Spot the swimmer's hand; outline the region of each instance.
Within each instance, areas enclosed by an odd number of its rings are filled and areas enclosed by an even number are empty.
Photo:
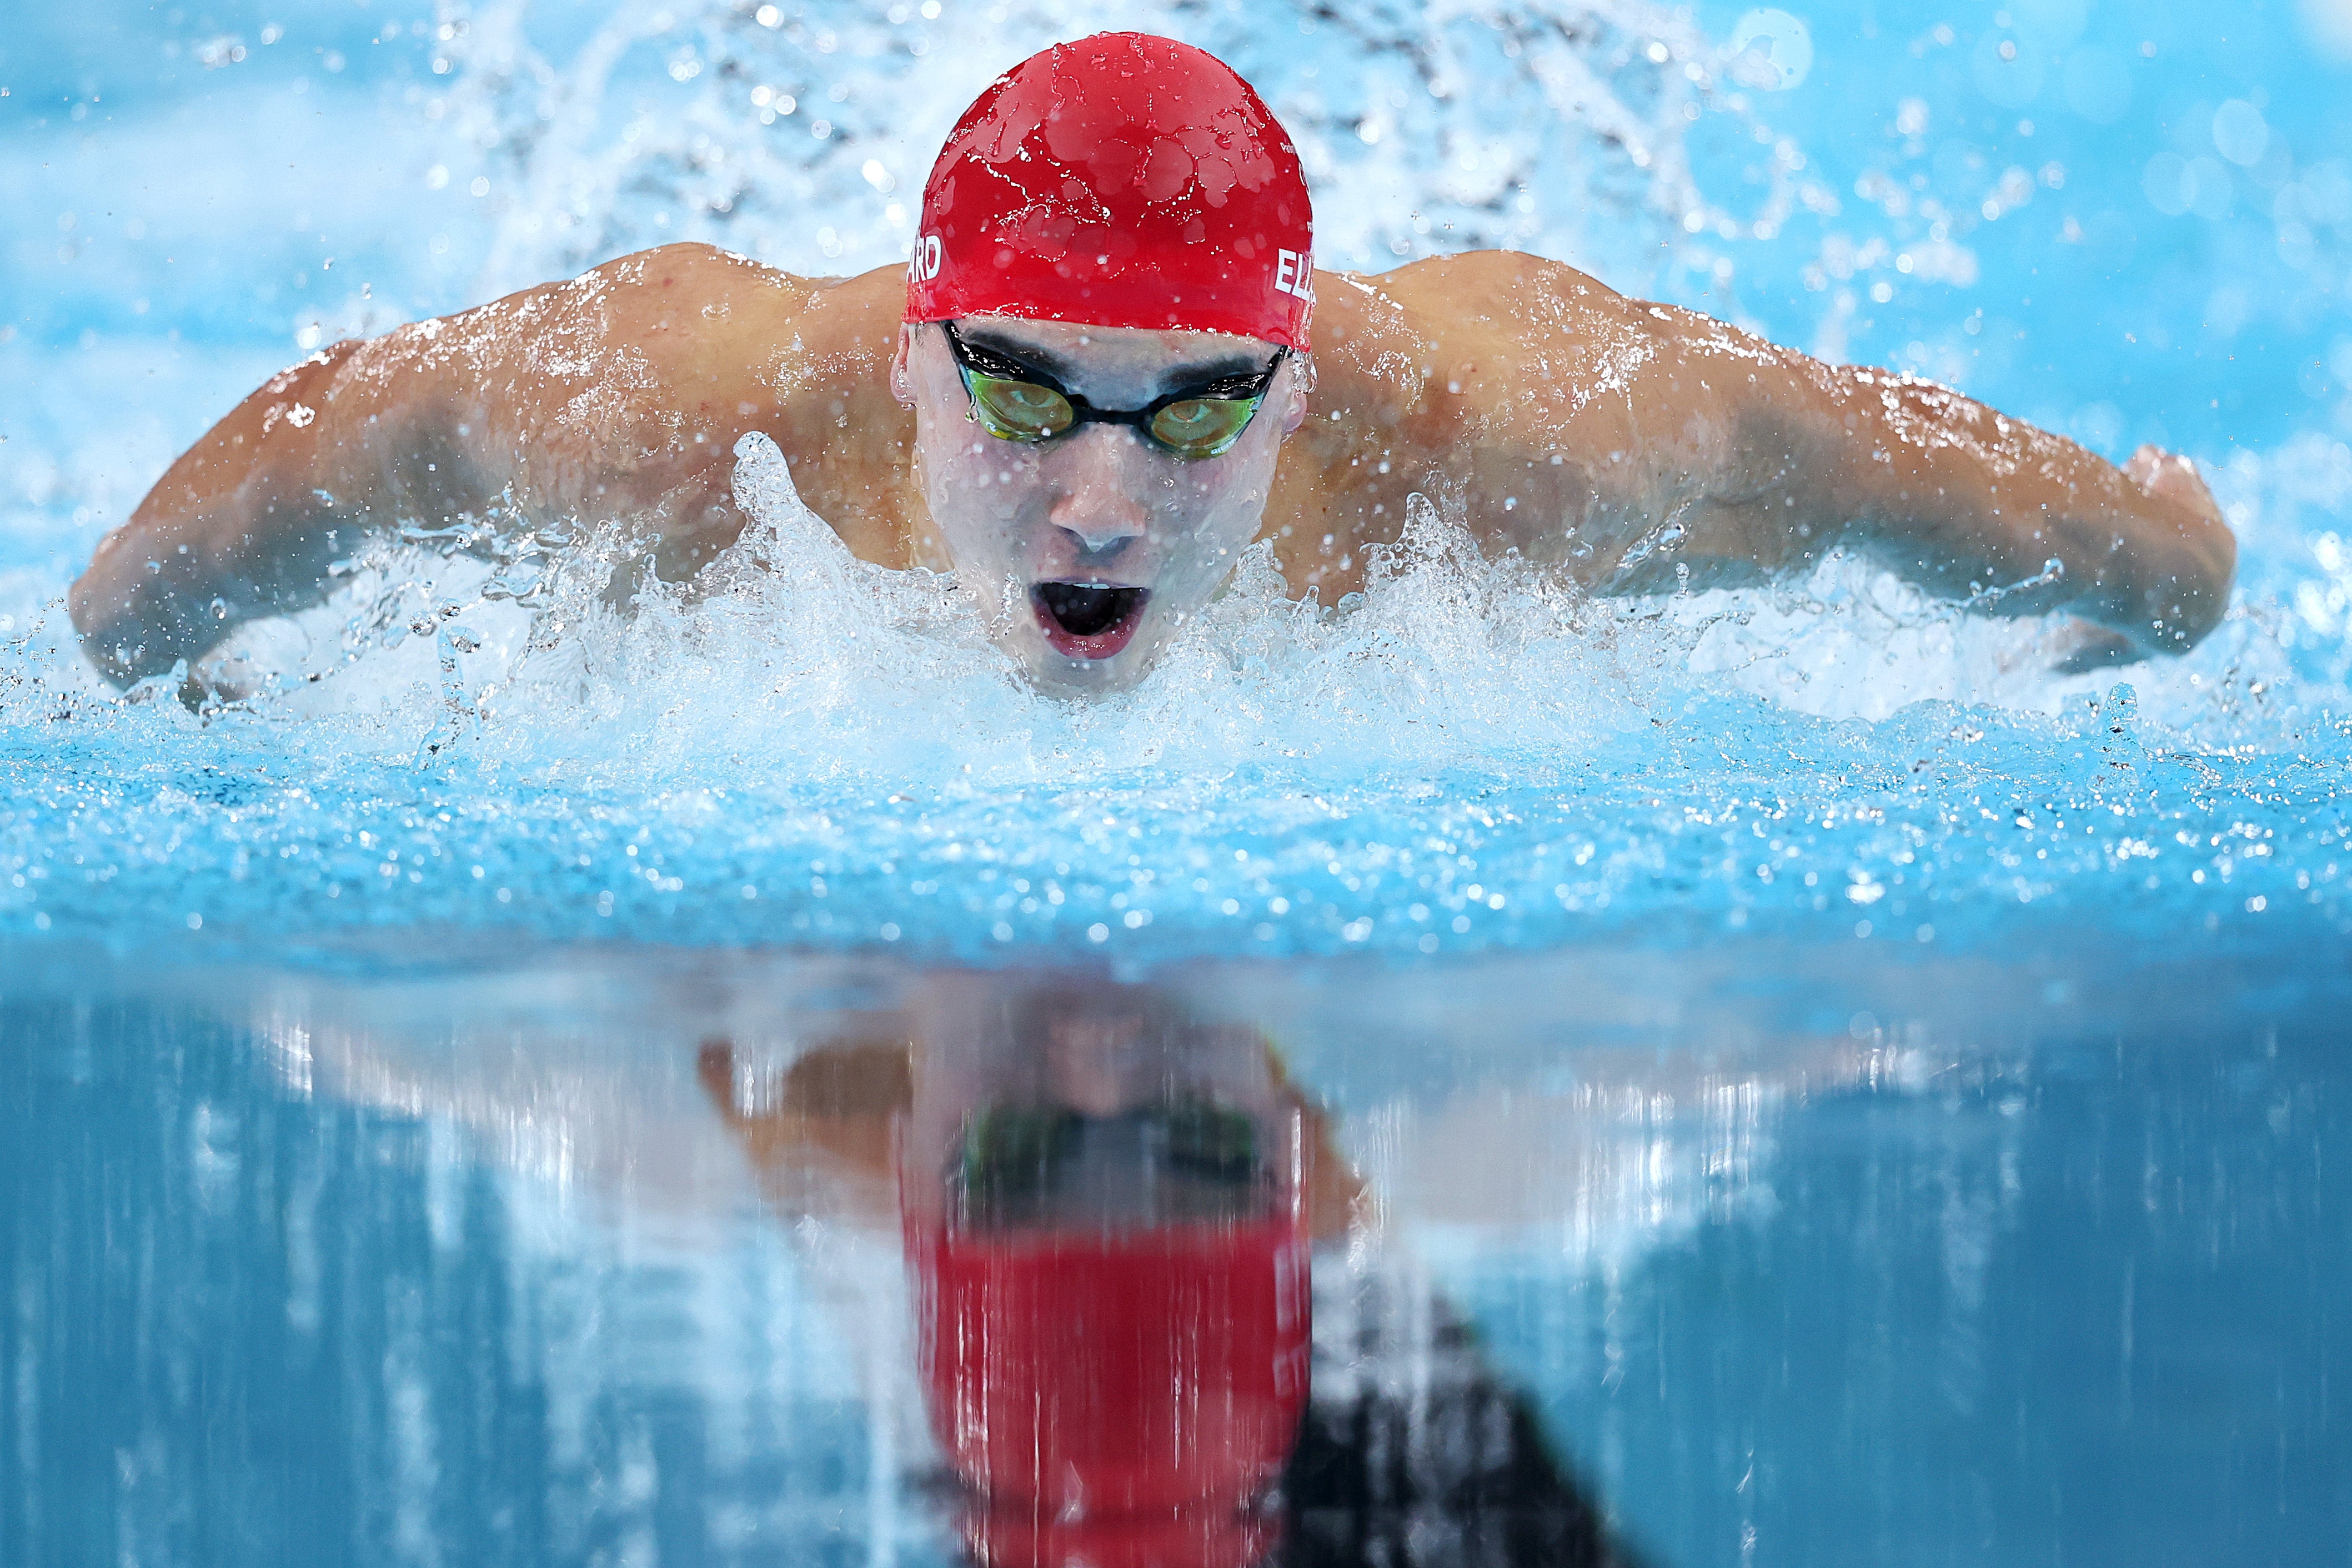
[[[2219,507],[2190,460],[2151,444],[2141,444],[2120,471],[2155,501],[2179,514],[2188,524],[2187,536],[2228,538],[2228,528]],[[2061,632],[2061,653],[2051,666],[2053,673],[2065,675],[2082,674],[2142,659],[2151,651],[2121,632],[2081,619],[2071,619]],[[2221,599],[2227,599],[2228,564],[2221,565]]]
[[[2052,673],[2063,675],[2078,675],[2138,661],[2147,656],[2146,651],[2122,633],[2079,618],[2069,618],[2062,626],[2057,640],[2060,652],[2049,666]]]
[[[2141,444],[2123,466],[2122,472],[2155,500],[2183,514],[2195,532],[2228,534],[2227,522],[2191,460],[2147,443]]]
[[[2226,612],[2236,563],[2236,541],[2224,516],[2191,460],[2146,443],[2123,465],[2123,476],[2156,503],[2150,530],[2167,536],[2150,551],[2173,559],[2163,594],[2150,596],[2161,601],[2156,623],[2160,632],[2153,651],[2181,653],[2211,631]]]

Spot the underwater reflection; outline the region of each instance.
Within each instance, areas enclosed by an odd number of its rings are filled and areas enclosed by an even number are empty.
[[[919,985],[902,1014],[761,1064],[718,1039],[699,1050],[699,1079],[787,1219],[896,1217],[906,1257],[913,1355],[929,1430],[953,1480],[946,1494],[966,1550],[980,1563],[1106,1568],[1247,1568],[1250,1563],[1605,1563],[1627,1561],[1542,1442],[1526,1402],[1486,1367],[1459,1320],[1424,1287],[1366,1266],[1366,1186],[1261,1030],[1199,1016],[1174,991],[1089,975],[934,975]]]
[[[0,1563],[1599,1563],[1709,1564],[2320,1562],[2347,1533],[2341,1301],[2352,1289],[2352,1078],[2341,971],[1928,955],[1895,967],[1860,942],[1846,953],[1589,951],[1476,967],[1206,965],[1130,985],[1109,971],[970,974],[818,956],[607,949],[355,976],[289,968],[160,974],[142,958],[78,972],[0,968]]]

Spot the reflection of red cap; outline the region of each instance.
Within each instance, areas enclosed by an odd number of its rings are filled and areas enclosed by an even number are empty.
[[[1102,34],[1034,55],[985,89],[951,132],[925,187],[920,227],[909,265],[907,320],[918,322],[992,313],[1118,327],[1219,330],[1305,350],[1311,306],[1311,215],[1307,188],[1292,143],[1253,89],[1220,60],[1192,47],[1148,34]]]
[[[971,1491],[962,1529],[982,1562],[1003,1568],[1244,1568],[1271,1546],[1273,1524],[1255,1505],[1290,1452],[1306,1403],[1311,1325],[1307,1242],[1291,1216],[1265,1219],[1162,1226],[1109,1234],[1067,1231],[960,1232],[909,1219],[906,1238],[918,1297],[919,1359],[931,1421],[949,1462]]]

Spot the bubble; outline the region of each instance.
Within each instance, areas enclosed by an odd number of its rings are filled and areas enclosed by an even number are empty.
[[[1802,21],[1787,11],[1760,7],[1743,14],[1735,25],[1727,49],[1731,73],[1745,84],[1770,91],[1790,90],[1801,83],[1810,73],[1814,53],[1809,29]]]
[[[2150,159],[2143,172],[2143,188],[2151,204],[2166,215],[2178,216],[2191,214],[2213,221],[2228,216],[2234,196],[2233,182],[2226,165],[2206,154],[2186,160],[2173,152],[2162,152]]]
[[[2007,110],[2021,110],[2034,102],[2041,94],[2047,73],[2047,54],[2042,49],[2020,47],[2018,41],[1990,31],[1979,37],[1970,57],[1971,77],[1979,91],[1990,101]]]
[[[2211,132],[2215,148],[2230,162],[2247,168],[2260,163],[2269,144],[2271,131],[2259,110],[2245,99],[2231,99],[2222,103],[2213,115]]]

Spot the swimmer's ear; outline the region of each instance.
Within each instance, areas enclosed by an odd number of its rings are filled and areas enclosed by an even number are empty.
[[[912,408],[915,402],[910,361],[916,329],[915,324],[902,322],[898,346],[890,371],[890,390],[903,407]]]

